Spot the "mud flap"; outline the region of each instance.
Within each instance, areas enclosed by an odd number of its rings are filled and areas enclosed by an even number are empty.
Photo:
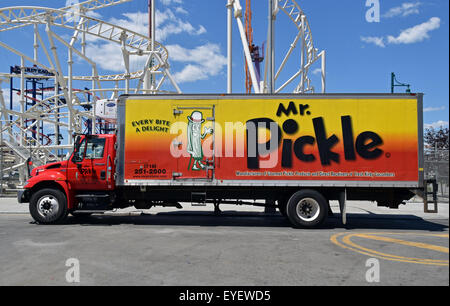
[[[346,205],[347,193],[345,188],[344,190],[339,193],[339,205],[341,214],[342,222],[345,226],[347,224],[346,209]]]

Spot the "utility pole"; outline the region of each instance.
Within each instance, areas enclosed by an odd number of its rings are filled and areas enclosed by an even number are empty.
[[[155,40],[155,5],[154,0],[148,0],[148,23],[149,27],[150,49],[150,58],[151,56],[149,67],[146,67],[147,71],[146,70],[146,75],[144,79],[144,88],[148,90],[152,93],[154,93],[155,86],[155,82],[153,74],[151,72],[151,68],[153,67],[154,63]]]
[[[233,5],[233,0],[228,0],[226,7],[227,7],[227,93],[230,94],[232,93],[232,27],[233,11],[232,13]]]
[[[267,59],[267,90],[269,94],[273,94],[275,90],[274,89],[274,76],[275,72],[274,61],[274,23],[275,25],[274,18],[274,0],[268,0],[269,4],[268,19],[268,35],[266,61]],[[276,212],[275,205],[275,201],[272,199],[267,199],[265,203],[265,208],[264,212],[267,214],[272,214]]]

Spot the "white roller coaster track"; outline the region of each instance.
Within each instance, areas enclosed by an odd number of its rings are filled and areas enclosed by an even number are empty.
[[[266,51],[266,56],[265,77],[262,83],[258,84],[256,77],[255,69],[252,63],[250,51],[248,47],[248,42],[246,37],[242,19],[242,7],[239,0],[228,0],[228,39],[229,57],[231,57],[231,22],[232,16],[231,11],[234,10],[234,16],[238,25],[245,56],[249,64],[249,68],[255,93],[262,93],[267,92],[269,80],[273,80],[274,84],[278,80],[289,62],[295,55],[294,51],[298,46],[300,50],[300,68],[286,80],[282,85],[277,88],[273,86],[273,93],[279,93],[298,78],[301,79],[293,91],[295,93],[314,93],[315,89],[310,78],[310,68],[321,59],[321,92],[324,93],[326,89],[325,74],[325,51],[320,52],[315,48],[309,23],[304,12],[298,4],[296,0],[268,0],[273,1],[272,22],[273,27],[280,11],[284,13],[292,22],[295,26],[297,30],[297,34],[292,42],[276,72],[268,67],[270,64],[271,49]],[[229,61],[228,92],[232,92],[231,85],[231,61]],[[273,33],[272,36],[267,38],[276,41]],[[272,75],[268,75],[268,71],[272,71]]]
[[[35,164],[41,164],[60,159],[58,150],[70,148],[72,142],[71,133],[82,133],[86,120],[91,119],[93,129],[96,129],[94,109],[97,98],[116,97],[121,93],[161,93],[164,82],[168,80],[174,89],[172,93],[181,93],[180,89],[170,73],[167,49],[161,44],[152,40],[148,37],[125,28],[88,16],[89,11],[124,3],[132,0],[91,0],[60,9],[34,6],[0,8],[0,32],[30,30],[34,36],[34,45],[26,50],[17,50],[5,41],[0,41],[0,47],[17,56],[20,61],[20,73],[0,73],[1,143],[7,146],[0,148],[2,154],[7,154],[11,162],[7,165],[2,163],[1,175],[15,169],[19,170],[20,180],[24,182],[26,166],[26,157],[32,157]],[[96,40],[116,44],[123,57],[124,73],[100,75],[96,63],[86,55],[87,36],[95,37]],[[31,78],[44,80],[53,84],[54,90],[40,100],[34,99],[34,105],[27,107],[26,102],[31,100],[25,89],[25,81]],[[8,84],[12,78],[21,80],[18,92],[20,109],[16,110],[8,108],[1,89],[3,83]],[[91,67],[92,75],[73,75],[74,55],[87,63],[86,67]],[[139,71],[130,71],[130,57],[146,57],[145,63]],[[24,67],[32,65],[47,70],[52,76],[27,74]],[[89,82],[90,90],[79,90],[74,87],[74,82]],[[60,50],[66,50],[68,55],[64,66]],[[65,134],[66,143],[60,145],[58,141],[61,134]],[[53,136],[41,135],[40,131],[45,124],[46,133]],[[138,81],[135,88],[129,87],[132,79]],[[70,35],[61,35],[60,31],[69,31]],[[146,82],[152,76],[153,82]],[[33,50],[33,54],[29,56],[29,50]]]
[[[279,9],[283,11],[297,27],[298,33],[290,47],[280,66],[275,75],[275,80],[278,79],[279,74],[285,66],[297,45],[300,40],[301,46],[301,59],[300,69],[285,83],[276,90],[277,94],[288,84],[297,77],[300,76],[300,81],[297,87],[295,88],[294,93],[301,93],[314,92],[315,90],[311,84],[311,80],[309,77],[309,70],[312,65],[320,59],[322,60],[321,70],[322,92],[325,93],[325,50],[319,53],[317,48],[315,48],[311,31],[310,26],[305,14],[295,0],[277,0]]]
[[[28,31],[34,35],[34,44],[25,50],[17,50],[10,43],[0,40],[0,48],[14,54],[20,62],[20,73],[0,73],[0,142],[7,146],[0,148],[3,161],[8,160],[0,166],[0,182],[3,174],[15,170],[19,171],[22,184],[26,175],[26,158],[31,155],[35,163],[41,164],[60,159],[59,150],[71,148],[71,134],[82,132],[87,119],[92,120],[92,129],[96,129],[94,109],[97,100],[107,97],[116,97],[121,93],[167,93],[162,90],[164,82],[169,83],[173,89],[170,93],[182,93],[169,71],[169,55],[167,49],[161,44],[150,39],[146,36],[116,25],[89,16],[90,11],[131,1],[133,0],[90,0],[75,5],[59,9],[34,6],[0,8],[0,33],[11,31]],[[270,69],[272,75],[267,75],[267,59],[264,79],[259,85],[256,81],[255,69],[252,64],[242,20],[242,8],[239,0],[227,0],[229,33],[228,40],[228,92],[232,93],[231,82],[231,27],[233,12],[238,26],[243,47],[256,93],[268,92],[268,83],[271,79],[273,93],[278,93],[294,85],[293,93],[314,93],[315,89],[310,77],[312,65],[321,60],[321,91],[325,93],[325,51],[320,52],[315,48],[309,23],[305,14],[295,0],[273,0],[272,23],[282,13],[292,22],[295,36],[277,69]],[[100,74],[96,63],[86,55],[87,37],[119,46],[118,52],[122,53],[124,72],[116,74]],[[28,107],[26,102],[31,100],[26,91],[26,80],[32,78],[51,83],[54,88],[43,99],[33,100],[35,104]],[[11,79],[20,80],[20,88],[16,92],[21,109],[9,109],[2,90],[2,83],[8,85]],[[74,56],[85,62],[92,73],[80,75],[73,74]],[[37,75],[28,73],[24,67],[34,65],[50,72],[52,75]],[[145,57],[145,65],[135,71],[131,71],[130,58]],[[292,67],[291,60],[295,59],[301,66],[293,74],[286,76],[287,67]],[[52,137],[38,134],[44,125],[46,130],[50,130]],[[79,83],[87,84],[88,90],[76,89]],[[66,143],[57,143],[61,134],[65,136]],[[67,58],[62,59],[61,50],[67,53]],[[131,88],[131,79],[136,81],[135,87]],[[281,84],[277,88],[274,83]],[[282,48],[277,46],[277,51]]]

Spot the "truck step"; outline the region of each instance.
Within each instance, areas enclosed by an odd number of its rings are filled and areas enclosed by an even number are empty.
[[[94,213],[103,214],[109,210],[76,210],[74,211],[73,212],[73,213],[84,214],[92,214]]]
[[[74,197],[79,198],[107,198],[111,196],[107,194],[106,194],[79,194]]]

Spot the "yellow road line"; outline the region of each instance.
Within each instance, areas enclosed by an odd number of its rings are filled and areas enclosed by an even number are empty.
[[[387,234],[390,235],[413,235],[415,234],[409,233],[361,233],[357,234],[339,233],[331,236],[330,241],[340,247],[365,255],[393,261],[430,265],[445,266],[449,265],[449,260],[435,260],[431,259],[411,258],[378,252],[358,245],[354,243],[350,240],[351,237],[361,235]],[[420,234],[416,234],[416,235],[423,236],[448,237],[448,234]],[[339,237],[346,235],[342,240],[349,244],[341,243],[338,239]]]
[[[425,243],[406,241],[404,240],[391,238],[387,237],[377,236],[362,234],[357,234],[356,236],[358,237],[375,240],[399,244],[409,246],[420,248],[427,249],[444,253],[449,253],[449,248]]]
[[[448,261],[442,260],[427,259],[417,258],[413,258],[395,255],[380,252],[370,249],[361,246],[351,241],[350,239],[355,236],[359,237],[359,234],[353,234],[343,237],[342,240],[343,242],[353,247],[370,253],[375,254],[382,256],[386,258],[390,258],[393,260],[398,260],[396,259],[402,260],[415,261],[437,263],[448,263]]]

